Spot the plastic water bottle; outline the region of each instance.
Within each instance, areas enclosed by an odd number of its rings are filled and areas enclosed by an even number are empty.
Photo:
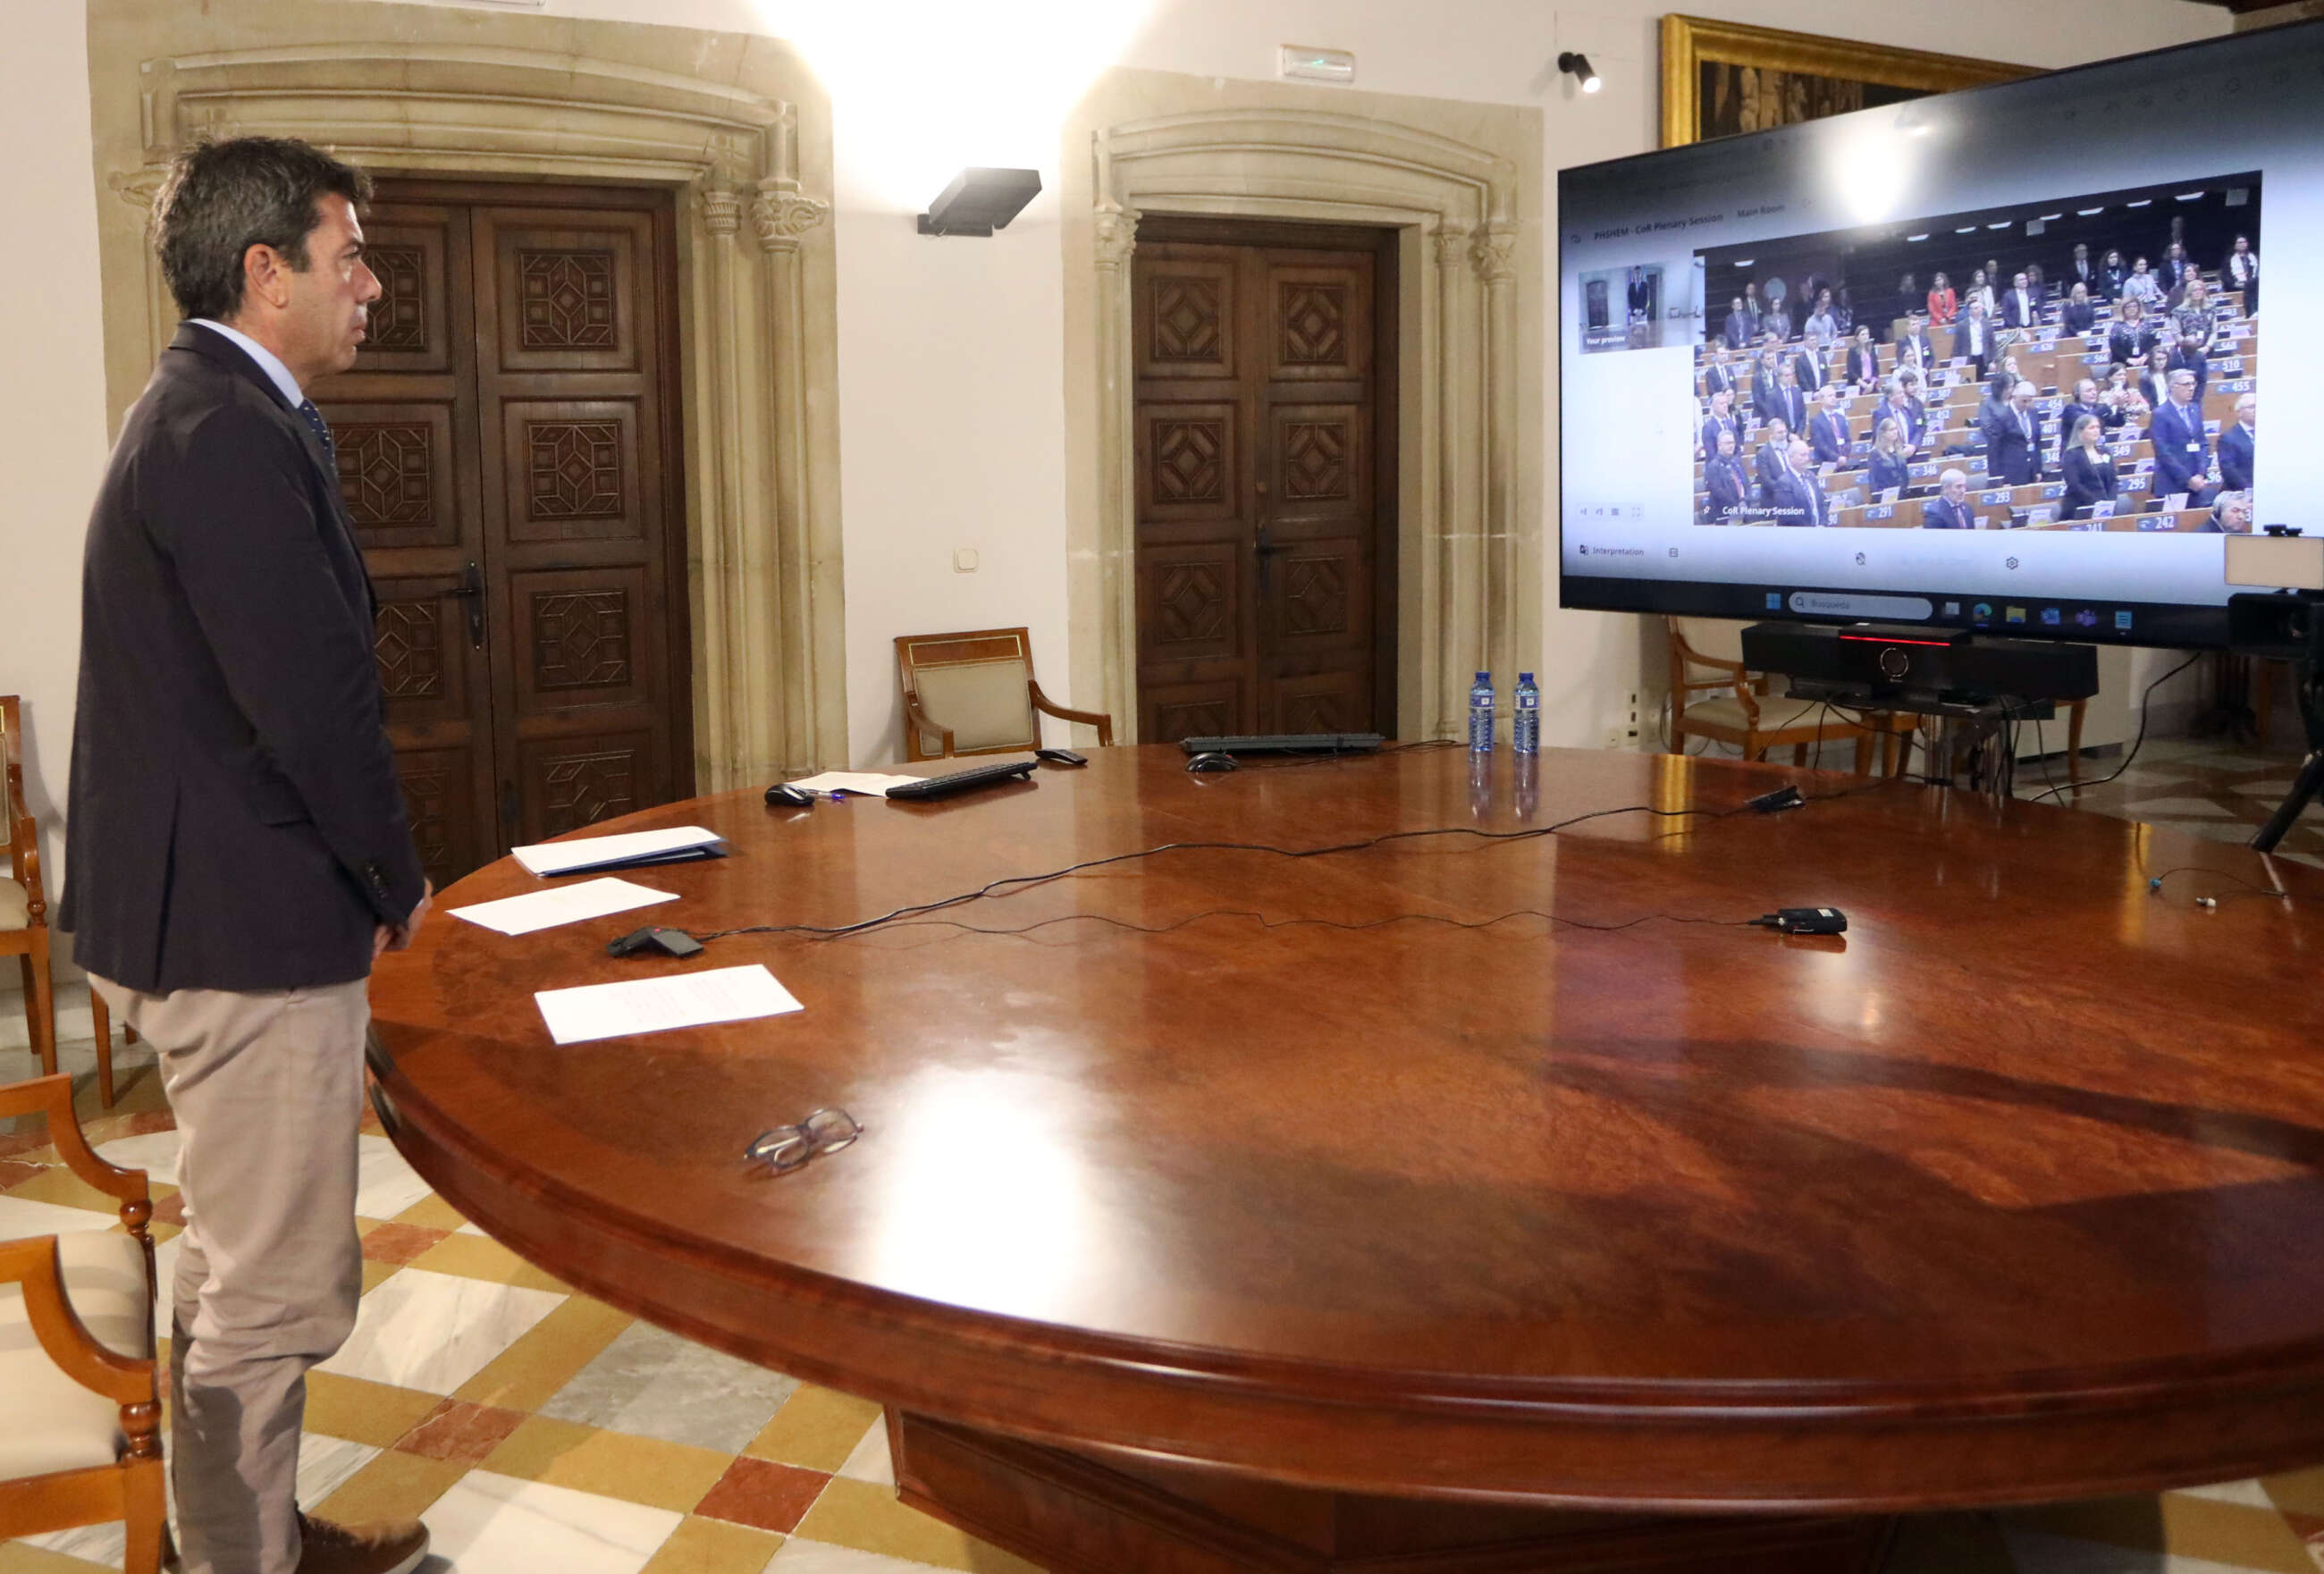
[[[1489,672],[1480,670],[1469,695],[1469,713],[1470,750],[1476,753],[1489,753],[1494,749],[1494,695]]]
[[[1515,753],[1520,755],[1537,755],[1539,749],[1539,691],[1532,672],[1521,672],[1513,695],[1512,746]]]

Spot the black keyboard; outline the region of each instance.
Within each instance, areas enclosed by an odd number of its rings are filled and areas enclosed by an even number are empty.
[[[1231,754],[1311,752],[1318,754],[1377,751],[1385,741],[1382,734],[1372,732],[1351,732],[1188,737],[1181,741],[1180,748],[1188,755],[1213,752]]]
[[[885,795],[890,799],[913,801],[936,799],[1009,781],[1026,779],[1038,763],[1031,759],[1001,762],[920,779],[908,786],[891,787]]]

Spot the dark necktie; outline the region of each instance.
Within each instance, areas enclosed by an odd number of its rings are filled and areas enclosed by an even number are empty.
[[[319,440],[327,461],[336,467],[336,449],[328,425],[315,404],[309,400],[302,400],[297,408],[299,414]]]

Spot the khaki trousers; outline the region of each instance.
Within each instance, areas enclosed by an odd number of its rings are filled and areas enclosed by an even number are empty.
[[[171,1476],[185,1574],[295,1574],[300,1553],[296,1478],[307,1370],[337,1351],[355,1325],[361,1287],[361,1258],[354,1216],[367,1010],[366,980],[259,994],[192,990],[155,996],[92,979],[111,1010],[153,1045],[182,1144],[178,1180],[187,1207],[171,1293]]]

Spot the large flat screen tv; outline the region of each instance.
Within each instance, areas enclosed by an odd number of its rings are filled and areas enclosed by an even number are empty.
[[[2280,524],[2324,530],[2324,381],[2303,367],[2309,302],[2324,300],[2324,23],[2303,23],[1562,171],[1559,185],[1562,604],[1565,607],[1836,621],[1882,621],[2107,643],[2204,647],[2225,640],[2224,533]],[[2268,347],[2267,416],[2259,419],[2262,349]]]

